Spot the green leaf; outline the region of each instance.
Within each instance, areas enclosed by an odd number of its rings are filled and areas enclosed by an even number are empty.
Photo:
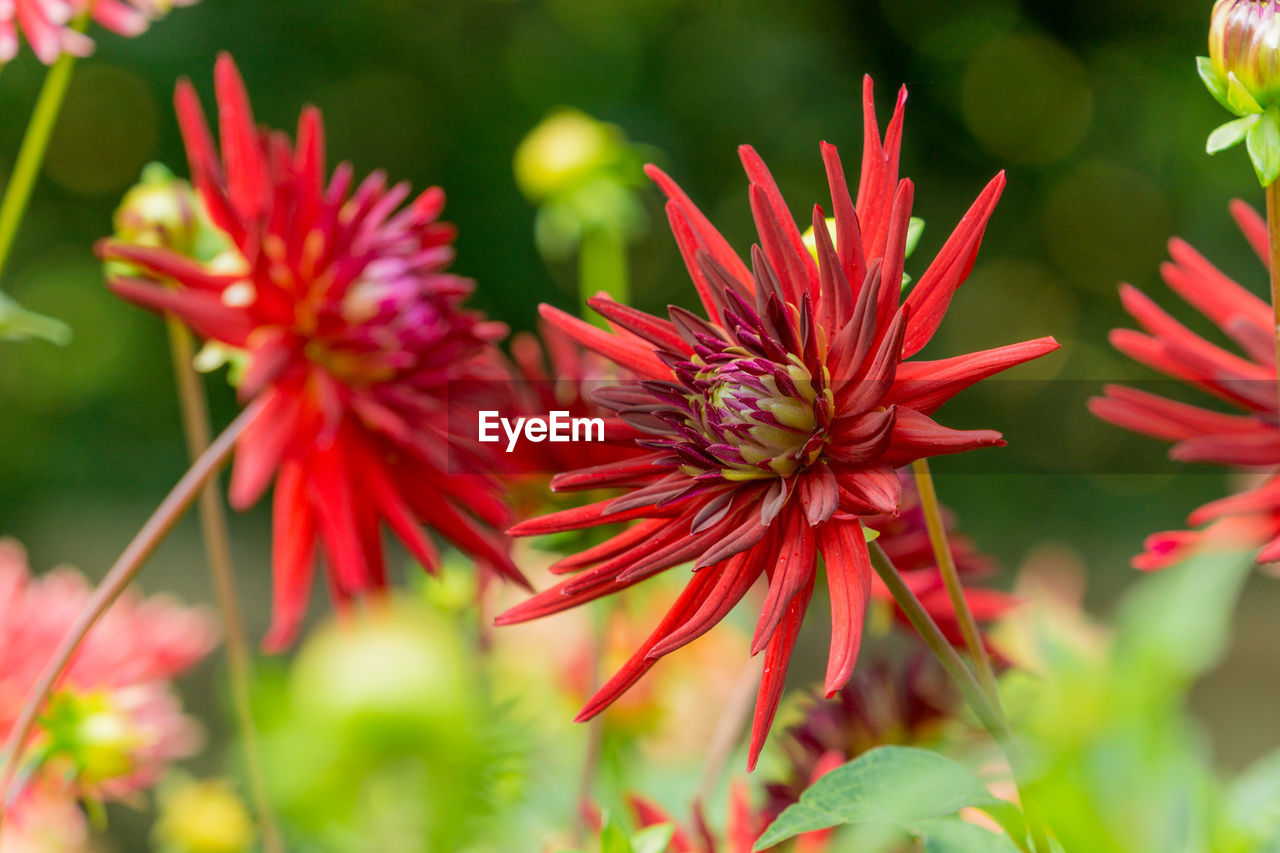
[[[633,835],[631,841],[633,853],[664,853],[671,841],[675,833],[675,827],[670,824],[662,824],[649,827]]]
[[[906,826],[950,815],[965,807],[990,805],[997,802],[981,782],[962,766],[945,756],[920,748],[888,746],[873,749],[822,777],[802,794],[799,802],[786,809],[766,830],[754,846],[756,851],[764,850],[798,834],[840,825],[867,822],[897,823]]]
[[[909,258],[915,250],[922,235],[925,225],[925,220],[918,217],[910,217],[905,244],[905,257]]]
[[[1257,114],[1251,114],[1240,118],[1232,120],[1221,125],[1209,135],[1206,145],[1206,153],[1212,155],[1238,144],[1245,139],[1248,133],[1260,120],[1261,116]]]
[[[1018,853],[1019,848],[1005,835],[996,833],[977,825],[954,819],[935,821],[923,824],[913,832],[922,842],[925,853]]]
[[[1280,113],[1274,107],[1267,110],[1260,119],[1248,132],[1246,139],[1246,146],[1260,183],[1266,188],[1280,176]]]
[[[865,542],[870,543],[876,540],[880,535],[880,531],[862,525],[862,530]]]
[[[1212,667],[1221,657],[1227,647],[1234,609],[1241,590],[1253,567],[1253,554],[1244,552],[1200,554],[1182,563],[1145,578],[1127,594],[1118,611],[1118,636],[1112,665],[1136,663],[1135,671],[1141,672],[1146,679],[1185,683]]]
[[[1259,844],[1269,841],[1273,847],[1280,845],[1280,750],[1263,757],[1246,769],[1227,792],[1227,816],[1232,828],[1247,834],[1251,840]]]
[[[613,820],[612,816],[606,814],[604,825],[601,831],[601,843],[600,847],[601,853],[635,853],[627,834],[621,825]]]
[[[1228,84],[1226,79],[1218,73],[1209,57],[1205,56],[1197,56],[1196,61],[1198,74],[1208,90],[1218,103],[1226,109],[1238,115],[1240,114],[1230,103],[1228,99]]]
[[[1227,73],[1227,101],[1231,108],[1239,115],[1263,112],[1263,108],[1246,88],[1232,72]]]
[[[37,338],[62,346],[68,344],[71,339],[71,330],[66,324],[58,320],[28,311],[0,292],[0,340],[23,340]]]

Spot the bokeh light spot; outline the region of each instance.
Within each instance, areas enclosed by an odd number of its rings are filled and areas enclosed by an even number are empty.
[[[70,84],[62,111],[50,141],[44,168],[49,177],[65,189],[83,195],[103,194],[121,189],[133,182],[142,166],[154,155],[157,141],[159,111],[153,95],[144,79],[125,69],[107,65],[88,65],[79,69]]]
[[[1078,284],[1111,297],[1119,280],[1142,280],[1151,275],[1161,260],[1169,230],[1169,214],[1165,198],[1153,183],[1141,175],[1110,162],[1094,161],[1084,164],[1062,177],[1049,191],[1043,215],[1046,242],[1051,256],[1061,270]]]
[[[986,149],[1004,160],[1035,166],[1055,162],[1074,150],[1090,124],[1093,98],[1080,61],[1061,44],[1042,36],[1017,35],[1000,38],[977,51],[964,73],[961,100],[963,117],[971,132]]]

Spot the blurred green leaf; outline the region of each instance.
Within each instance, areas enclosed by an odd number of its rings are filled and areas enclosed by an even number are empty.
[[[1211,95],[1226,109],[1238,115],[1242,114],[1228,100],[1228,86],[1226,78],[1219,75],[1210,58],[1206,56],[1197,56],[1196,61],[1198,73]]]
[[[1018,847],[1005,835],[994,833],[989,830],[974,824],[952,819],[935,821],[924,824],[917,828],[914,833],[922,842],[924,853],[1017,853]]]
[[[635,834],[631,840],[633,853],[664,853],[675,833],[675,826],[668,824],[663,824],[649,827]]]
[[[1206,153],[1212,155],[1238,144],[1245,139],[1250,130],[1259,122],[1260,116],[1256,114],[1252,114],[1224,123],[1210,133],[1206,143]]]
[[[613,820],[612,816],[606,816],[605,822],[601,832],[601,853],[636,853],[626,832],[620,824]]]
[[[1280,111],[1273,107],[1267,110],[1249,130],[1246,139],[1247,149],[1260,182],[1265,187],[1274,182],[1280,175]]]
[[[70,327],[61,321],[26,310],[4,294],[0,292],[0,340],[23,340],[37,338],[62,346],[69,344],[72,336]]]
[[[997,802],[981,782],[962,766],[943,755],[919,748],[888,746],[873,749],[822,777],[802,794],[799,802],[786,809],[768,828],[756,843],[755,850],[763,850],[798,834],[839,825],[871,821],[906,824],[947,816],[965,807],[990,805]]]
[[[905,257],[910,257],[916,248],[925,228],[925,220],[919,217],[910,217],[905,244]]]
[[[1183,686],[1214,665],[1221,657],[1227,647],[1235,604],[1253,565],[1252,554],[1243,552],[1201,554],[1142,580],[1125,598],[1118,611],[1116,657],[1131,665],[1132,672],[1148,681],[1169,680]]]
[[[1280,851],[1280,750],[1260,759],[1248,768],[1230,787],[1226,795],[1225,816],[1228,830],[1233,837],[1241,840],[1240,849],[1259,851]]]

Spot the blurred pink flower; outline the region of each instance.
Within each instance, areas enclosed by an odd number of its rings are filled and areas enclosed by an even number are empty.
[[[165,595],[142,598],[126,594],[106,614],[78,651],[29,747],[43,762],[11,809],[17,823],[37,824],[49,805],[44,800],[57,794],[71,803],[77,797],[126,800],[156,782],[171,761],[190,754],[199,746],[199,731],[194,721],[183,715],[168,682],[201,660],[216,644],[216,631],[211,616],[201,609],[185,607]],[[23,548],[13,540],[0,538],[0,737],[8,737],[22,702],[93,591],[81,573],[63,568],[32,578]],[[11,853],[8,837],[2,853]]]
[[[72,21],[91,10],[94,21],[114,33],[130,37],[139,35],[147,29],[151,21],[161,16],[174,6],[190,5],[197,0],[0,0],[0,63],[14,59],[19,49],[19,30],[42,63],[51,64],[63,53],[84,56],[92,52],[93,43],[90,38],[72,27]]]

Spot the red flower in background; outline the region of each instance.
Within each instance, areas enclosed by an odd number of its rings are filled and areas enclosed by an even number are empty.
[[[93,41],[70,25],[73,20],[86,12],[91,12],[94,20],[109,30],[123,36],[138,36],[147,29],[151,21],[161,16],[171,7],[190,5],[196,0],[0,0],[0,64],[15,58],[19,48],[18,35],[20,31],[42,63],[51,64],[64,52],[83,57],[93,51]]]
[[[410,188],[375,173],[353,188],[352,168],[344,163],[326,180],[323,126],[314,108],[301,113],[296,144],[281,133],[258,131],[244,87],[232,60],[224,54],[216,66],[220,159],[192,86],[185,81],[177,88],[176,105],[196,186],[212,220],[237,249],[232,271],[204,266],[168,250],[104,241],[99,250],[104,257],[133,264],[158,281],[116,275],[109,284],[119,296],[153,310],[174,312],[203,337],[247,353],[247,367],[237,389],[242,400],[262,398],[262,410],[238,441],[229,497],[235,507],[248,508],[274,482],[274,614],[266,645],[276,650],[292,641],[307,607],[317,539],[324,548],[331,594],[339,604],[387,585],[380,527],[385,523],[420,563],[433,570],[440,559],[424,525],[435,530],[487,569],[523,583],[509,556],[506,538],[490,528],[510,522],[496,479],[481,473],[475,434],[460,434],[463,390],[470,384],[506,377],[494,346],[506,328],[461,307],[473,284],[445,271],[453,256],[453,226],[437,221],[445,199],[440,188],[429,189],[406,206]]]
[[[638,519],[638,523],[607,542],[560,561],[558,571],[579,573],[499,617],[501,625],[537,618],[617,592],[670,567],[693,561],[695,570],[683,593],[648,640],[582,710],[579,720],[597,714],[640,678],[659,658],[697,638],[724,617],[762,575],[769,585],[751,651],[767,653],[748,760],[754,766],[780,700],[789,658],[814,589],[821,555],[831,593],[833,628],[825,691],[832,694],[849,679],[858,652],[872,572],[860,518],[897,512],[902,488],[895,469],[919,458],[1003,444],[994,430],[960,432],[938,425],[929,415],[960,390],[992,374],[1055,350],[1051,337],[939,361],[906,361],[932,338],[956,289],[967,276],[1005,180],[1000,174],[989,183],[904,301],[900,297],[913,184],[897,177],[905,89],[882,142],[866,80],[863,167],[855,205],[834,146],[821,146],[832,194],[836,240],[833,246],[821,208],[813,209],[818,256],[815,264],[765,164],[749,146],[740,151],[750,182],[750,203],[761,241],[747,266],[672,180],[652,166],[648,171],[668,196],[667,215],[708,319],[674,306],[664,320],[598,296],[590,304],[611,322],[612,335],[545,305],[543,315],[553,326],[633,372],[641,381],[600,391],[595,398],[615,412],[612,429],[626,429],[647,454],[560,475],[552,483],[558,489],[627,488],[629,494],[520,523],[511,532],[528,536]]]
[[[1144,330],[1116,329],[1111,334],[1112,345],[1136,361],[1233,405],[1243,413],[1230,414],[1191,405],[1125,386],[1106,386],[1103,396],[1090,400],[1090,410],[1098,417],[1125,428],[1171,442],[1170,459],[1191,462],[1206,462],[1272,472],[1280,462],[1280,429],[1277,425],[1278,392],[1272,307],[1224,274],[1183,240],[1173,238],[1168,245],[1172,260],[1162,265],[1160,273],[1169,287],[1222,330],[1243,354],[1233,353],[1193,333],[1129,283],[1119,288],[1123,306]],[[1134,559],[1135,567],[1156,570],[1180,561],[1201,547],[1260,547],[1259,562],[1280,561],[1280,478],[1272,474],[1261,485],[1199,507],[1187,522],[1202,529],[1156,533],[1146,540],[1146,551]],[[1238,200],[1231,204],[1230,212],[1264,265],[1269,256],[1266,224],[1250,206]]]

